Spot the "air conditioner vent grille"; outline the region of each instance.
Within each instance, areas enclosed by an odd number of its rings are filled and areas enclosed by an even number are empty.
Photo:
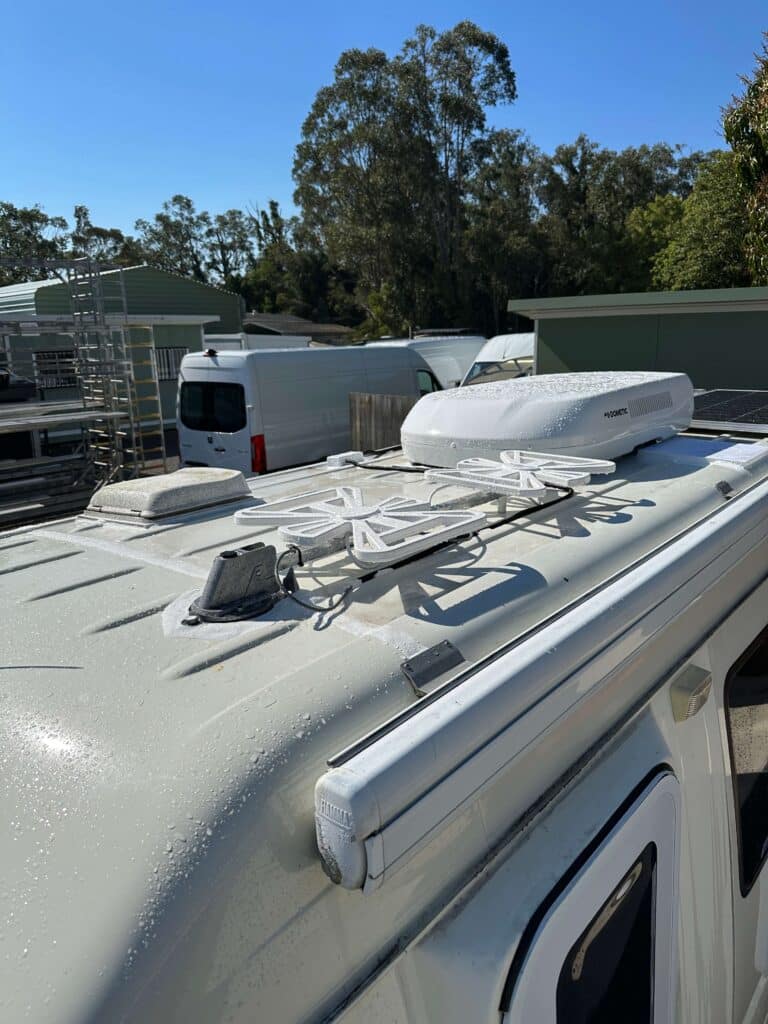
[[[664,391],[629,400],[627,404],[631,417],[643,416],[668,409],[672,408],[674,403],[670,391]]]

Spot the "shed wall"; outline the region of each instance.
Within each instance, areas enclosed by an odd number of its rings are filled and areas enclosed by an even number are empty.
[[[768,388],[768,312],[733,312],[697,314],[632,315],[610,317],[544,319],[538,321],[537,372],[542,373],[594,370],[647,370],[680,371],[688,374],[696,388]]]
[[[163,271],[148,267],[129,268],[123,272],[128,313],[132,315],[190,315],[219,316],[219,321],[206,326],[208,332],[223,333],[234,333],[241,330],[241,299],[235,294]],[[35,292],[36,312],[40,314],[66,314],[70,312],[67,289],[62,283],[37,288]],[[102,274],[102,286],[106,313],[113,313],[122,311],[119,274],[109,272]]]

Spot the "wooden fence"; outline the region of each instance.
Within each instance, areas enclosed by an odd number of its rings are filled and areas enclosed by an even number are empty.
[[[352,449],[362,451],[377,450],[400,445],[400,428],[405,417],[418,400],[418,396],[404,395],[390,395],[363,393],[350,393],[349,400]]]

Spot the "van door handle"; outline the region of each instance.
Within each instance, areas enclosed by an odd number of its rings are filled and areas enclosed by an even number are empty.
[[[222,453],[226,451],[227,450],[223,447],[214,447],[214,451],[218,453]]]

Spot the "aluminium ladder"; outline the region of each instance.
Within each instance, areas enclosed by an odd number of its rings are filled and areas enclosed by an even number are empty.
[[[65,269],[75,327],[74,343],[83,402],[86,408],[102,408],[108,413],[119,412],[123,414],[121,421],[109,416],[96,420],[87,432],[89,450],[99,486],[123,478],[167,470],[167,464],[153,333],[151,327],[132,328],[128,323],[126,295],[122,269],[108,280],[116,285],[105,295],[104,277],[98,264],[86,258],[67,262]]]

